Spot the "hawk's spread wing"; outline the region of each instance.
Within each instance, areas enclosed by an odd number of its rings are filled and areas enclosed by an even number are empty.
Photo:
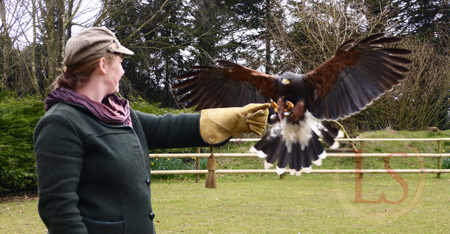
[[[274,76],[268,75],[234,63],[225,61],[216,61],[222,67],[211,67],[199,66],[191,67],[191,69],[196,71],[175,77],[178,80],[182,80],[171,88],[177,90],[174,96],[183,96],[178,102],[183,103],[188,102],[187,108],[196,106],[196,111],[209,108],[230,107],[241,107],[250,103],[259,103],[268,102],[270,98],[276,99],[277,91]]]
[[[408,69],[398,65],[411,64],[410,60],[393,55],[405,55],[411,52],[407,50],[392,48],[383,48],[387,44],[399,42],[403,39],[397,38],[382,38],[385,34],[375,34],[357,43],[353,40],[348,41],[341,45],[333,57],[317,68],[307,74],[308,100],[309,109],[317,119],[321,119],[334,120],[346,117],[363,109],[382,94],[391,89],[405,78],[401,73],[408,72]]]

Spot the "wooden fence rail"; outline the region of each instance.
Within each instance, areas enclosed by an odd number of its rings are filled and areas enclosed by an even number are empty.
[[[385,139],[367,138],[363,139],[355,138],[353,139],[337,139],[341,142],[360,142],[360,153],[327,153],[327,158],[354,158],[362,163],[363,158],[386,157],[410,157],[433,158],[437,158],[437,164],[436,169],[397,169],[392,171],[396,173],[436,173],[438,178],[440,178],[441,173],[450,173],[450,169],[441,169],[441,158],[450,157],[450,153],[442,153],[442,141],[450,141],[450,138],[415,138]],[[436,153],[380,153],[363,153],[364,142],[368,142],[369,141],[425,141],[436,142],[438,149]],[[180,174],[197,174],[197,182],[199,174],[207,174],[208,170],[199,170],[199,166],[200,158],[206,158],[211,155],[208,153],[200,153],[200,149],[198,148],[196,153],[159,154],[150,154],[150,158],[196,158],[196,170],[152,170],[151,174],[157,175]],[[389,173],[388,170],[382,169],[312,169],[310,174],[358,174],[362,177],[362,174],[378,174]],[[216,170],[216,174],[275,174],[276,170],[253,169],[251,170]],[[251,153],[214,153],[214,156],[218,158],[258,158],[257,154]],[[237,142],[258,141],[259,139],[252,138],[250,139],[232,139],[231,141]],[[285,173],[289,173],[288,169]]]
[[[364,169],[360,170],[356,169],[312,169],[310,174],[386,174],[391,172],[384,169]],[[277,170],[271,169],[267,170],[261,169],[248,169],[244,170],[216,170],[216,174],[275,174]],[[392,171],[398,174],[417,173],[450,173],[450,169],[398,169]],[[152,171],[152,174],[159,175],[187,174],[207,174],[208,170],[160,170],[158,171]],[[289,173],[288,171],[285,173]]]

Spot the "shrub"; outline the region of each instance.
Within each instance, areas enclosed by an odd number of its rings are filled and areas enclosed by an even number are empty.
[[[444,158],[442,161],[442,163],[441,168],[444,169],[450,169],[450,158]]]
[[[43,102],[34,97],[19,98],[6,91],[0,92],[0,172],[0,190],[15,188],[21,188],[27,186],[36,184],[36,180],[35,159],[33,149],[33,132],[36,125],[39,120],[45,113]]]
[[[195,169],[196,159],[194,158],[185,158],[181,159],[177,158],[152,158],[151,161],[151,169],[154,170],[191,170]],[[188,174],[184,175],[152,175],[152,179],[162,179],[183,178],[193,178],[196,176],[192,174]],[[200,170],[206,170],[207,158],[200,158]]]
[[[147,113],[149,113],[157,115],[162,115],[170,113],[174,114],[185,113],[193,113],[193,108],[189,109],[177,110],[178,109],[164,108],[160,107],[160,103],[152,103],[150,104],[141,98],[131,98],[130,101],[130,105],[132,109]]]

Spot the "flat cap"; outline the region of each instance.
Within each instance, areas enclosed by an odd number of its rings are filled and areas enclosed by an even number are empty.
[[[94,61],[103,57],[110,53],[121,53],[127,55],[132,55],[135,53],[121,45],[119,41],[114,34],[109,30],[105,28],[99,27],[92,27],[83,30],[70,38],[66,43],[65,52],[64,65],[68,67],[76,65],[80,65],[89,62]]]

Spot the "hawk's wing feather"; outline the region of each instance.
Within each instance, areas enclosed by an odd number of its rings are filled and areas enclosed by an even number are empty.
[[[411,52],[405,49],[389,48],[384,48],[387,44],[400,42],[402,38],[382,38],[385,34],[377,34],[368,37],[358,42],[351,40],[344,43],[339,48],[334,56],[314,70],[306,74],[309,93],[308,101],[309,109],[317,119],[322,119],[333,120],[340,119],[358,112],[363,109],[382,94],[396,86],[405,77],[401,74],[409,71],[404,65],[411,64],[410,60],[394,55],[406,55]]]
[[[275,99],[277,92],[274,76],[268,75],[234,63],[220,60],[216,61],[221,67],[196,66],[190,68],[197,71],[188,73],[175,77],[180,82],[171,87],[176,91],[174,96],[181,96],[178,103],[187,103],[186,107],[190,108],[196,106],[196,111],[209,108],[232,107],[240,107],[250,103],[261,103],[266,102],[271,98]]]

